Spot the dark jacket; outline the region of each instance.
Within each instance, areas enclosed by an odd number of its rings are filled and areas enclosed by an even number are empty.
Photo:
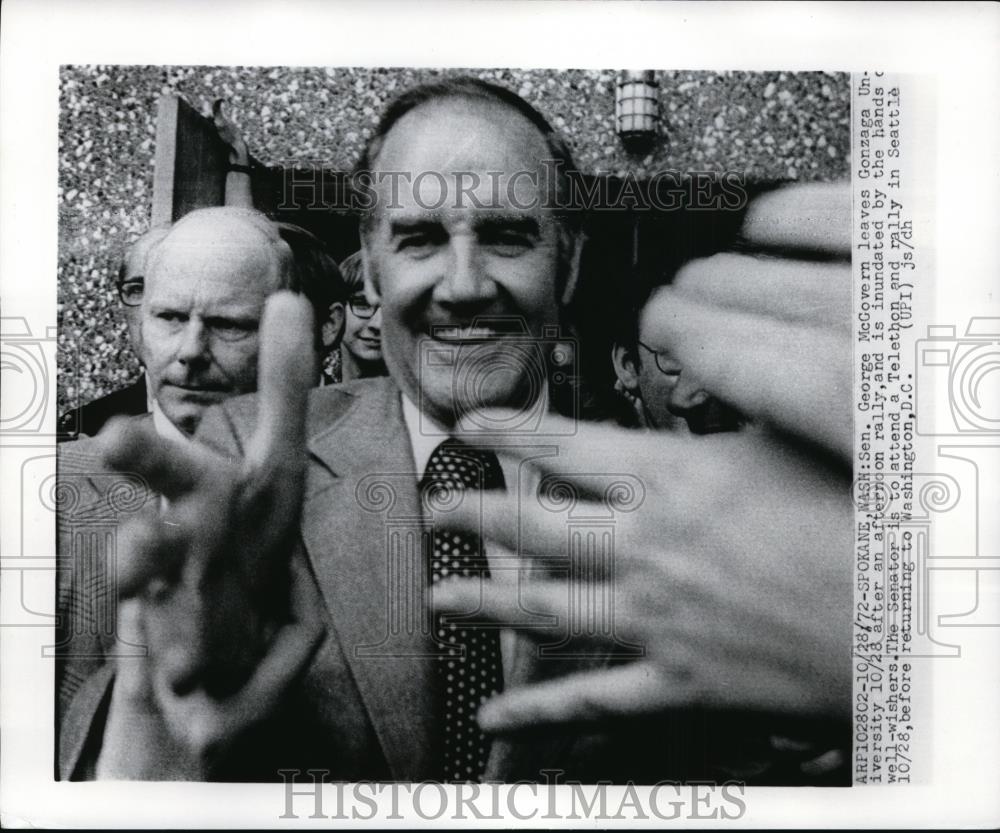
[[[67,412],[59,418],[57,441],[61,442],[96,436],[108,421],[115,416],[137,416],[147,413],[147,392],[145,374],[126,387]]]

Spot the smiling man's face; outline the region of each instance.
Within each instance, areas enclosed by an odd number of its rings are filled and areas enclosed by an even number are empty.
[[[556,289],[559,264],[559,228],[552,208],[545,204],[546,179],[543,163],[550,155],[544,138],[526,118],[502,104],[477,100],[447,99],[423,104],[403,116],[387,135],[373,167],[379,172],[405,172],[411,180],[394,180],[386,174],[376,183],[379,205],[364,242],[371,290],[382,303],[382,345],[387,369],[403,390],[422,410],[447,428],[468,410],[488,406],[523,406],[538,392],[538,352],[533,346],[546,327],[559,325]]]

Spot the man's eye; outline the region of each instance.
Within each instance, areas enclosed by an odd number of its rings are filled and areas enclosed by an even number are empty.
[[[429,231],[409,234],[400,239],[398,246],[398,251],[405,251],[410,254],[419,254],[428,253],[438,246],[442,245],[445,239],[445,234]]]
[[[505,257],[516,257],[526,252],[534,247],[534,240],[529,236],[522,233],[499,230],[483,233],[481,242],[495,253]]]
[[[256,322],[227,320],[214,320],[206,322],[214,335],[225,341],[234,341],[242,339],[254,333],[258,328]]]
[[[168,310],[163,310],[154,314],[156,318],[167,323],[174,324],[182,324],[187,321],[187,315],[179,312]]]

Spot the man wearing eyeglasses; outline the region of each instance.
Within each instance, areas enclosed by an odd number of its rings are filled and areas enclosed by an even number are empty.
[[[382,318],[380,306],[369,301],[364,292],[364,277],[360,250],[344,260],[340,268],[347,286],[348,296],[344,336],[341,345],[341,378],[343,382],[387,374],[382,352],[381,336]]]
[[[650,345],[650,321],[643,326],[643,313],[650,295],[649,287],[638,292],[638,299],[624,304],[617,324],[615,339],[612,345],[612,361],[618,381],[616,388],[631,405],[621,420],[623,424],[665,431],[702,434],[739,429],[742,422],[742,416],[712,396],[689,370],[685,371],[680,362],[668,350]]]
[[[57,439],[63,441],[96,435],[113,416],[135,416],[148,413],[150,409],[145,373],[126,387],[69,411],[60,417]],[[117,276],[116,287],[126,322],[129,344],[136,356],[142,358],[141,309],[147,262],[153,249],[169,232],[169,226],[157,226],[147,231],[130,244],[125,253]]]
[[[335,780],[545,780],[546,770],[587,781],[721,778],[711,746],[684,741],[685,729],[730,735],[726,720],[706,719],[704,710],[722,705],[841,721],[850,656],[836,658],[835,632],[847,634],[841,599],[850,552],[849,503],[844,475],[772,450],[757,436],[730,447],[634,434],[555,417],[526,441],[509,429],[494,438],[511,475],[463,420],[484,406],[530,406],[524,338],[509,326],[519,320],[537,343],[556,327],[572,295],[579,229],[541,185],[544,161],[570,154],[543,116],[513,93],[471,78],[412,89],[388,109],[358,168],[379,171],[438,171],[451,197],[466,191],[460,173],[477,173],[476,201],[437,201],[431,180],[391,201],[387,181],[363,228],[367,294],[384,305],[385,353],[392,377],[309,393],[311,369],[302,362],[310,310],[298,299],[276,292],[264,314],[258,397],[231,401],[204,420],[197,434],[206,444],[171,444],[138,425],[113,426],[98,444],[109,468],[142,476],[171,500],[134,520],[120,550],[118,634],[150,650],[136,661],[121,655],[87,679],[67,707],[59,740],[61,777],[273,780],[283,768],[315,769]],[[762,323],[660,293],[660,329],[648,343],[678,350],[682,361],[767,416],[846,454],[850,408],[837,408],[850,377],[826,356],[847,354],[838,335],[809,332],[811,351],[782,351],[781,356],[818,356],[816,366],[755,375],[734,346],[753,336],[781,347],[791,342],[784,322]],[[544,571],[519,579],[540,553],[589,568],[590,547],[568,555],[566,517],[519,486],[524,463],[570,479],[591,496],[590,472],[637,471],[647,499],[626,526],[615,581],[625,581],[612,631],[587,636],[643,646],[643,660],[606,667],[607,651],[563,654],[552,663],[535,648],[561,636],[524,619],[528,608],[567,626],[566,601],[582,595]],[[182,314],[204,326],[222,313],[160,304],[154,291],[144,301],[144,320]],[[442,491],[466,496],[425,534],[422,513],[441,503]],[[797,534],[808,524],[810,541],[832,542],[805,568]],[[791,576],[803,583],[783,619],[773,601]],[[500,372],[476,373],[460,354],[481,349]],[[502,171],[499,205],[489,206],[489,171]],[[487,552],[481,539],[497,540],[517,558]],[[572,721],[590,723],[588,730],[536,731]],[[588,512],[613,510],[609,497],[584,503]],[[802,397],[805,379],[827,400]],[[693,719],[676,721],[677,708],[694,707]],[[509,626],[532,632],[506,641]]]

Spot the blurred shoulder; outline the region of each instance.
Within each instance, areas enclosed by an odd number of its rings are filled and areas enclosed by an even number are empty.
[[[95,437],[105,426],[110,419],[116,416],[139,416],[147,413],[147,393],[145,376],[141,376],[138,380],[123,388],[67,412],[59,418],[58,431],[60,442],[71,441],[76,438]]]
[[[96,436],[90,436],[57,444],[56,448],[59,471],[63,473],[69,473],[85,471],[93,471],[105,468],[102,461],[100,433]],[[152,414],[146,414],[124,417],[119,415],[120,420],[139,424],[146,421],[152,422]]]
[[[377,410],[383,405],[387,408],[390,404],[399,400],[399,389],[389,376],[354,380],[347,383],[314,388],[309,394],[307,421],[307,436],[312,436],[325,430],[335,421],[359,405],[370,406]],[[215,439],[221,434],[227,434],[236,439],[239,446],[244,446],[244,439],[250,435],[257,422],[260,398],[258,393],[254,393],[230,399],[206,413],[196,437],[213,445],[219,444]]]

